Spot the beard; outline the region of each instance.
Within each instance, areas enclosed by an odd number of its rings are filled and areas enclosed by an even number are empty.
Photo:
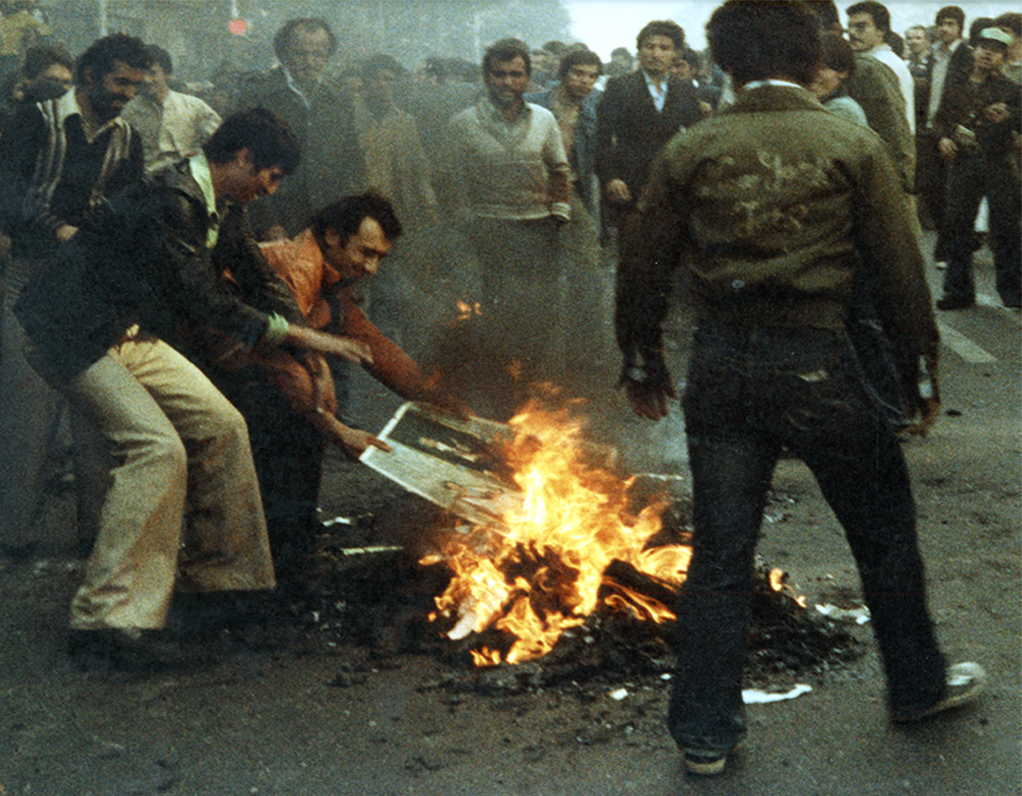
[[[124,102],[123,98],[108,91],[100,85],[91,89],[88,96],[91,107],[97,118],[102,122],[107,122],[117,117],[123,109]]]

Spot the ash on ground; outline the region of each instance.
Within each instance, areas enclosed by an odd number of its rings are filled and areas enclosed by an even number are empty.
[[[498,695],[525,693],[546,689],[582,692],[627,681],[648,683],[666,678],[675,668],[669,641],[675,624],[657,624],[603,603],[583,624],[566,632],[548,655],[530,662],[481,668],[474,665],[469,651],[483,646],[505,652],[514,639],[494,630],[453,642],[442,634],[447,627],[429,620],[436,607],[433,599],[445,590],[452,573],[444,565],[422,566],[418,562],[457,521],[420,499],[399,492],[392,494],[381,512],[352,518],[352,524],[334,525],[319,538],[314,570],[299,593],[289,597],[289,614],[301,624],[305,643],[332,648],[363,646],[376,668],[404,653],[427,653],[447,663],[450,673],[419,688]],[[766,562],[758,563],[746,678],[748,686],[777,688],[799,679],[822,679],[826,673],[859,657],[864,649],[851,622],[827,618],[804,608],[787,582],[781,583]],[[675,504],[665,515],[665,528],[658,537],[660,544],[686,540],[687,505]],[[332,685],[347,686],[363,679],[356,667],[342,668]]]

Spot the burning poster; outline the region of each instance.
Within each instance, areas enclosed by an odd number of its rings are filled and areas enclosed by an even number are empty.
[[[521,506],[522,495],[513,480],[511,471],[500,455],[499,448],[514,439],[514,430],[509,426],[479,418],[461,419],[416,403],[404,403],[378,436],[392,447],[391,453],[370,446],[360,457],[360,461],[409,491],[477,525],[490,525]]]
[[[657,622],[674,619],[666,605],[630,587],[615,572],[627,571],[663,583],[669,595],[683,579],[691,549],[676,545],[646,547],[660,529],[660,503],[633,512],[627,489],[632,481],[614,474],[594,460],[594,447],[582,440],[582,419],[572,415],[570,406],[554,411],[530,403],[505,426],[480,419],[460,421],[411,404],[403,406],[379,436],[395,449],[390,453],[369,449],[362,461],[411,491],[467,519],[475,526],[468,533],[452,535],[440,554],[420,563],[447,565],[454,574],[432,617],[445,627],[448,638],[457,639],[495,629],[514,641],[500,649],[483,647],[472,652],[478,666],[529,660],[546,654],[565,630],[582,624],[600,603]]]

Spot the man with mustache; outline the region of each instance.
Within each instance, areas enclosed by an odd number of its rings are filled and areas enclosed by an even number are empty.
[[[10,310],[27,280],[67,242],[105,197],[143,180],[143,151],[141,137],[118,115],[135,94],[151,62],[142,40],[117,33],[98,40],[83,53],[75,67],[75,89],[55,99],[23,106],[7,125],[0,140],[0,219],[12,242],[12,260],[4,276],[3,324],[0,336],[0,527],[4,529],[1,542],[8,553],[31,550],[30,528],[40,504],[51,430],[55,425],[57,398],[24,360],[22,335]]]

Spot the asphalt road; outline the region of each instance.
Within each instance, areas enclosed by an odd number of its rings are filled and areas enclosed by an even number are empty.
[[[992,677],[979,704],[912,729],[892,726],[886,719],[879,663],[873,649],[853,664],[807,681],[813,690],[793,700],[749,707],[750,733],[722,777],[707,782],[688,779],[662,723],[666,709],[667,683],[620,683],[629,693],[619,701],[603,691],[565,689],[513,695],[454,694],[430,687],[446,674],[446,664],[430,657],[398,654],[379,661],[359,646],[271,645],[266,648],[229,648],[212,666],[193,673],[153,675],[82,673],[69,666],[63,648],[66,605],[78,576],[75,561],[59,549],[26,563],[0,563],[0,794],[71,796],[138,794],[346,796],[420,794],[434,796],[593,796],[695,794],[815,796],[1003,796],[1022,792],[1022,729],[1020,513],[1020,315],[986,304],[966,312],[940,313],[945,342],[943,378],[944,416],[928,438],[905,444],[918,504],[920,533],[939,638],[950,660],[980,660]],[[858,581],[840,530],[805,467],[795,460],[780,466],[759,552],[786,571],[810,602],[855,606]],[[594,409],[637,466],[667,466],[683,473],[684,446],[669,437],[677,423],[652,429],[629,417],[614,397]],[[322,493],[327,512],[384,509],[390,492],[371,476],[332,466]],[[989,262],[983,260],[980,292],[990,295]]]

